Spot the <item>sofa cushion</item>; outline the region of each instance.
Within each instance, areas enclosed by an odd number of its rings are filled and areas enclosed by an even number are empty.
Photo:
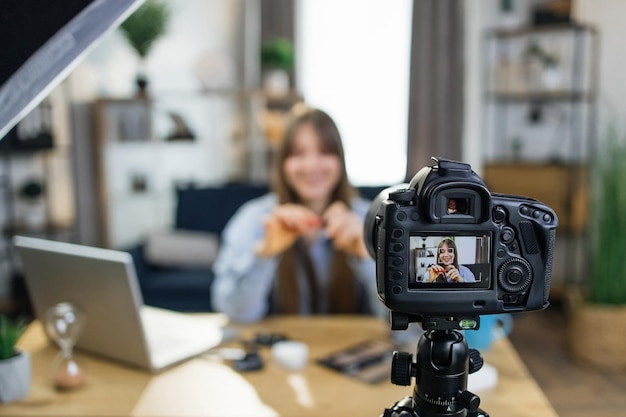
[[[202,268],[192,269],[184,269],[169,268],[165,269],[156,269],[151,272],[150,277],[143,286],[147,292],[166,292],[172,294],[184,294],[193,295],[204,291],[209,292],[213,278],[213,274],[211,270]]]
[[[250,200],[265,194],[269,191],[269,187],[265,185],[258,185],[231,183],[221,187],[211,188],[186,188],[177,190],[176,229],[194,230],[221,234],[228,221],[241,205]]]
[[[379,193],[389,187],[390,186],[379,185],[377,186],[361,186],[357,188],[357,192],[358,191],[360,196],[368,200],[373,201],[377,196],[378,198]]]
[[[211,269],[185,269],[185,270],[169,268],[152,270],[148,277],[141,286],[142,294],[145,304],[157,307],[187,312],[205,312],[212,311],[211,302],[211,284],[213,279],[213,275]]]
[[[201,267],[208,268],[212,265],[217,256],[219,248],[219,236],[214,233],[208,233],[195,231],[177,230],[172,231],[153,233],[147,237],[144,248],[146,260],[153,265],[163,267],[170,267],[193,268]]]

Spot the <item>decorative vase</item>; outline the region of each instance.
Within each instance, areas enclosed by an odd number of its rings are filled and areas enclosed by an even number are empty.
[[[264,74],[263,84],[265,91],[270,94],[278,96],[285,95],[289,93],[290,86],[289,75],[286,71],[278,69],[266,70]]]
[[[29,353],[24,351],[19,351],[17,355],[5,360],[0,360],[0,403],[8,403],[13,402],[25,397],[29,393],[31,384],[31,363]]]
[[[137,87],[136,94],[136,98],[139,99],[144,100],[149,98],[148,93],[148,79],[146,75],[142,73],[138,73],[135,79],[136,87]]]
[[[47,219],[46,218],[46,212],[45,207],[42,200],[32,200],[34,201],[29,201],[24,205],[22,215],[22,222],[25,228],[30,231],[39,231],[43,230],[46,226]]]

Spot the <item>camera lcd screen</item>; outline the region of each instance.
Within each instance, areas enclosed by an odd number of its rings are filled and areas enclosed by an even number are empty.
[[[411,277],[409,281],[409,288],[465,288],[478,288],[483,289],[489,287],[491,275],[491,236],[487,233],[479,235],[434,235],[410,236],[411,270]]]

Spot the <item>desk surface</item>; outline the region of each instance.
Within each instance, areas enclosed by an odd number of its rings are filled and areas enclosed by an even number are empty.
[[[229,365],[207,355],[193,359],[156,375],[78,352],[87,375],[87,385],[74,392],[55,392],[50,383],[50,365],[58,350],[46,342],[40,325],[34,322],[20,342],[20,347],[31,352],[33,372],[31,393],[28,397],[16,403],[0,406],[0,415],[15,416],[195,416],[378,416],[396,401],[411,394],[413,387],[397,387],[386,381],[376,385],[369,385],[312,363],[302,371],[290,372],[273,363],[268,354],[265,369],[260,372],[243,374],[235,372]],[[484,357],[486,362],[498,368],[499,382],[496,388],[477,393],[481,398],[481,407],[493,416],[522,417],[556,417],[557,415],[536,383],[529,374],[518,355],[507,339],[500,339]],[[370,338],[384,338],[388,331],[387,326],[375,318],[345,317],[310,318],[286,317],[270,319],[253,326],[243,326],[240,333],[245,338],[259,331],[278,332],[306,342],[310,346],[311,362],[327,354]]]

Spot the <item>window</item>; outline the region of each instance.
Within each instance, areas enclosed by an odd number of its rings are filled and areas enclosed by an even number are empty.
[[[296,37],[298,76],[297,84],[309,105],[325,110],[335,119],[342,135],[346,152],[346,162],[350,180],[357,185],[397,184],[404,180],[407,160],[406,150],[409,90],[410,48],[412,5],[411,0],[395,0],[390,2],[382,0],[299,0],[296,10]]]

